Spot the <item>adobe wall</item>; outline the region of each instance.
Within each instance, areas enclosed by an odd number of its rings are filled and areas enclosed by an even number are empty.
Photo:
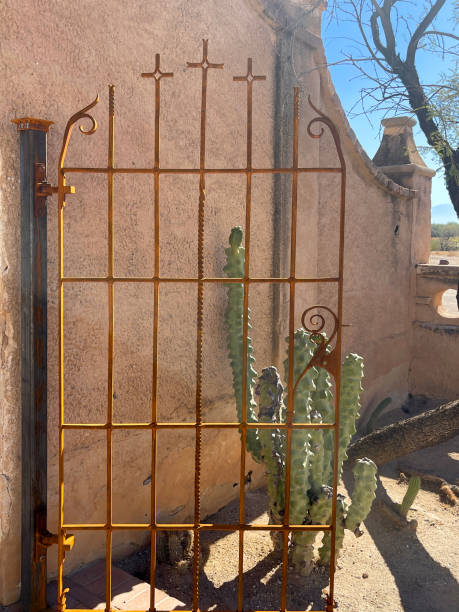
[[[430,234],[430,178],[434,173],[424,165],[417,152],[412,136],[413,120],[406,118],[388,119],[385,127],[380,149],[372,162],[363,150],[351,129],[334,90],[326,64],[323,46],[319,44],[314,58],[321,75],[321,108],[339,126],[343,151],[347,166],[346,230],[344,279],[343,344],[344,352],[356,352],[364,356],[365,362],[361,415],[372,411],[384,397],[392,397],[392,407],[397,407],[405,400],[410,390],[408,376],[412,359],[414,300],[413,302],[415,264],[428,261]],[[330,270],[338,237],[330,228],[338,213],[337,202],[333,199],[331,182],[324,178],[319,202],[320,220],[318,234],[329,248],[325,255],[319,250],[318,270],[325,273]],[[411,157],[405,159],[403,166],[395,165],[395,174],[379,152],[386,147],[387,140],[409,150]],[[333,148],[330,139],[321,145],[321,164],[325,165],[333,159]],[[322,301],[333,299],[327,287],[321,289]],[[412,180],[413,171],[422,173],[421,179]],[[413,170],[413,155],[422,167]],[[388,159],[400,153],[394,149]]]
[[[204,0],[198,3],[170,0],[166,10],[156,2],[86,1],[74,3],[5,0],[2,6],[3,70],[8,84],[0,101],[0,203],[2,288],[0,314],[2,330],[1,434],[0,505],[0,603],[10,603],[19,597],[20,563],[20,316],[19,187],[18,140],[10,119],[30,115],[55,121],[49,136],[49,181],[55,184],[57,160],[66,120],[100,92],[102,100],[94,113],[100,124],[95,136],[84,137],[75,130],[66,163],[99,167],[106,164],[107,83],[116,84],[116,165],[142,168],[153,163],[153,83],[138,76],[154,69],[154,53],[161,52],[161,66],[176,75],[162,82],[161,164],[188,167],[198,164],[200,84],[198,72],[187,68],[185,62],[201,60],[201,38],[209,38],[209,60],[226,63],[224,71],[209,71],[207,164],[214,167],[245,166],[245,88],[231,78],[245,72],[248,55],[254,58],[254,73],[268,75],[267,82],[254,85],[254,166],[269,167],[276,160],[288,164],[289,107],[276,102],[274,83],[288,92],[300,73],[302,89],[337,123],[348,168],[344,313],[344,350],[359,352],[365,357],[365,405],[371,407],[389,394],[401,401],[408,391],[414,264],[423,260],[413,246],[417,228],[414,210],[427,206],[410,187],[402,188],[372,166],[353,138],[326,71],[312,69],[323,62],[318,12],[311,18],[308,29],[298,31],[295,71],[288,73],[288,32],[255,11],[258,2]],[[69,422],[106,422],[107,294],[103,284],[69,286],[65,295],[65,410]],[[115,293],[114,410],[118,422],[151,420],[152,342],[152,286],[118,285]],[[194,420],[196,293],[190,285],[161,287],[160,302],[158,418],[171,421]],[[107,187],[104,177],[71,175],[77,194],[69,196],[65,216],[65,274],[106,275]],[[115,274],[124,276],[152,275],[154,222],[152,177],[124,175],[115,179]],[[329,274],[336,266],[338,181],[313,176],[299,180],[298,275]],[[105,432],[75,432],[65,434],[65,516],[67,522],[105,522]],[[161,274],[192,276],[196,274],[198,180],[174,176],[161,179]],[[263,176],[253,180],[252,275],[288,273],[289,186]],[[151,433],[130,431],[114,433],[113,468],[114,522],[149,522],[150,516]],[[205,293],[203,406],[205,420],[226,421],[234,419],[234,402],[222,320],[225,300],[223,287]],[[160,432],[158,439],[158,519],[165,522],[183,522],[193,517],[193,435]],[[231,226],[244,224],[245,187],[242,177],[207,180],[205,275],[222,275],[226,242]],[[48,201],[49,316],[49,530],[57,530],[57,223],[55,198]],[[214,512],[237,494],[240,448],[237,432],[224,431],[204,434],[202,516]],[[288,301],[267,285],[250,290],[257,369],[273,363],[283,372]],[[329,135],[313,142],[306,134],[307,121],[315,115],[301,95],[300,165],[327,165],[334,155]],[[104,554],[104,538],[85,532],[77,534],[75,548],[67,557],[65,572]],[[297,313],[318,302],[334,307],[337,297],[328,290],[297,290]],[[125,554],[149,535],[138,532],[114,536],[114,556]],[[263,472],[248,459],[247,469],[254,469],[254,487],[262,482]],[[49,554],[49,575],[56,571],[54,550]]]
[[[66,120],[101,92],[101,103],[95,112],[100,130],[88,139],[75,131],[66,163],[99,166],[106,164],[107,84],[116,84],[116,165],[147,166],[153,163],[154,82],[140,78],[140,73],[154,70],[155,52],[162,52],[162,69],[175,72],[175,78],[163,81],[161,163],[172,167],[199,166],[200,74],[185,63],[202,59],[202,38],[209,38],[209,61],[225,62],[225,71],[209,71],[207,163],[212,166],[245,166],[245,85],[231,81],[233,75],[245,74],[249,55],[254,58],[254,74],[267,74],[267,82],[255,85],[253,165],[272,167],[274,32],[241,0],[222,3],[212,0],[196,3],[173,0],[165,6],[152,2],[45,2],[26,0],[19,5],[11,0],[2,4],[2,69],[5,85],[1,101],[2,163],[1,198],[3,292],[2,297],[2,429],[0,583],[0,603],[10,603],[20,595],[20,374],[19,370],[20,322],[19,182],[18,139],[10,119],[28,115],[52,119],[55,123],[49,137],[49,181],[55,184],[57,159]],[[76,285],[65,291],[65,417],[72,422],[104,422],[106,413],[107,297],[103,285]],[[137,289],[120,285],[115,294],[114,418],[119,421],[149,421],[151,417],[152,339],[152,288],[146,284]],[[160,310],[158,418],[164,420],[194,420],[196,291],[190,285],[170,286],[161,289]],[[65,274],[105,275],[106,271],[106,178],[71,176],[77,192],[68,203],[65,216]],[[115,273],[119,275],[151,275],[153,258],[153,183],[149,176],[115,178]],[[67,521],[105,521],[105,436],[92,431],[65,434],[65,516]],[[161,193],[161,274],[195,276],[196,272],[198,183],[195,178],[164,177]],[[148,522],[150,506],[151,434],[115,432],[113,456],[114,521]],[[226,421],[234,419],[234,399],[221,319],[225,302],[223,287],[205,290],[203,406],[205,420]],[[185,522],[193,517],[193,437],[183,433],[161,432],[158,437],[158,520]],[[223,275],[224,249],[232,225],[244,224],[245,187],[243,177],[207,180],[205,275]],[[49,529],[55,532],[57,521],[57,227],[55,198],[48,201],[49,252]],[[228,430],[204,435],[202,516],[214,511],[235,496],[240,450],[238,434]],[[272,178],[261,177],[253,182],[253,275],[270,275],[273,263]],[[272,311],[269,288],[265,285],[251,294],[257,361],[261,366],[271,364]],[[75,549],[66,559],[66,572],[103,554],[103,541],[90,533],[77,534]],[[144,541],[149,534],[133,533],[114,538],[115,557],[133,542]],[[263,472],[248,460],[247,470],[254,468],[254,487],[259,483]],[[54,574],[56,550],[49,551],[49,570]]]
[[[414,329],[414,345],[412,366],[410,374],[411,389],[413,394],[436,398],[442,401],[451,401],[457,399],[458,395],[457,365],[459,357],[459,316],[444,310],[442,306],[442,296],[445,290],[450,289],[458,290],[459,276],[459,265],[419,265],[416,270],[416,317],[413,323]]]

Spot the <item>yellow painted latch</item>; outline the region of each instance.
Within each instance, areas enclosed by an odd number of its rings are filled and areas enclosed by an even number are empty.
[[[47,548],[53,545],[58,543],[58,535],[50,532],[46,530],[46,531],[37,534],[37,547]],[[73,534],[69,534],[64,537],[64,551],[69,551],[74,547],[75,538]]]
[[[35,196],[38,198],[45,198],[58,193],[58,187],[53,186],[47,181],[46,176],[46,168],[45,164],[41,163],[34,163],[35,171]],[[64,194],[74,194],[76,191],[74,186],[64,185],[63,190]]]

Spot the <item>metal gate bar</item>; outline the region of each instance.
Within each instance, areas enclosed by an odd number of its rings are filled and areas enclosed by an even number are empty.
[[[157,532],[191,530],[194,534],[193,581],[193,611],[199,611],[199,555],[201,531],[239,531],[237,611],[243,611],[244,531],[274,531],[283,533],[282,576],[280,611],[286,611],[289,534],[296,531],[331,531],[330,586],[326,610],[332,612],[334,603],[335,543],[337,480],[342,299],[343,293],[345,178],[345,165],[337,130],[332,121],[310,103],[317,116],[308,123],[307,132],[313,138],[320,138],[324,132],[323,126],[317,134],[311,130],[315,123],[326,125],[330,130],[340,162],[339,167],[298,167],[299,111],[299,88],[294,88],[292,168],[252,168],[253,83],[267,78],[252,73],[252,59],[248,58],[247,75],[233,77],[234,81],[247,82],[247,147],[245,168],[206,168],[206,125],[208,69],[224,67],[208,61],[208,44],[204,39],[202,61],[188,63],[188,68],[201,68],[200,168],[160,168],[160,126],[161,78],[174,76],[160,69],[160,54],[155,55],[155,69],[153,73],[143,73],[142,77],[155,79],[155,129],[154,166],[150,168],[116,168],[114,151],[115,121],[114,86],[109,85],[109,127],[107,168],[65,167],[65,159],[73,127],[82,119],[90,119],[90,129],[79,128],[83,134],[90,135],[96,131],[97,123],[89,112],[97,103],[99,98],[71,117],[67,123],[59,163],[58,206],[59,294],[59,468],[58,611],[66,610],[66,592],[63,588],[63,565],[69,540],[68,531],[106,531],[106,611],[111,612],[112,531],[138,530],[151,532],[151,557],[150,574],[151,590],[150,611],[155,610],[156,540]],[[64,286],[70,283],[107,283],[108,308],[107,423],[66,423],[64,419]],[[288,386],[289,404],[284,424],[247,423],[247,361],[249,286],[258,283],[286,283],[289,287],[289,361]],[[243,285],[243,366],[242,417],[240,422],[202,422],[202,348],[204,287],[209,283],[217,286],[222,283],[238,283]],[[114,295],[114,285],[120,283],[152,283],[154,287],[152,396],[151,423],[113,423]],[[196,366],[196,413],[194,423],[157,422],[159,295],[161,283],[195,283],[197,287]],[[338,276],[319,278],[296,278],[296,244],[298,176],[306,173],[339,173],[341,177],[339,267]],[[74,190],[66,184],[66,173],[106,174],[108,179],[108,275],[101,277],[65,277],[63,263],[64,248],[63,217],[66,195]],[[245,265],[243,278],[205,278],[204,270],[205,180],[208,174],[244,174],[246,178],[245,243]],[[114,237],[113,230],[114,174],[154,174],[154,277],[114,277]],[[252,176],[258,174],[288,174],[292,176],[290,257],[290,275],[284,278],[250,277],[250,239]],[[331,525],[292,525],[289,521],[291,450],[292,432],[296,429],[334,429],[334,469]],[[64,523],[64,434],[65,430],[106,430],[107,460],[106,523]],[[164,174],[199,175],[197,278],[160,277],[160,176]],[[286,454],[285,509],[282,525],[246,524],[244,486],[247,429],[286,429],[287,450]],[[202,429],[236,429],[241,431],[239,524],[201,523],[200,494]],[[151,430],[152,441],[150,523],[112,523],[112,431],[119,430]],[[156,478],[157,430],[194,429],[195,437],[194,523],[157,524]],[[338,315],[325,306],[311,306],[302,313],[303,328],[318,336],[318,347],[310,362],[297,380],[293,381],[293,354],[295,323],[295,290],[298,283],[336,283],[338,287]],[[335,423],[293,423],[295,391],[302,378],[312,366],[324,367],[335,379]],[[334,328],[328,340],[319,333],[325,328],[325,319],[320,310],[328,312],[333,318]]]
[[[151,422],[156,424],[157,418],[158,365],[158,336],[159,314],[159,242],[160,230],[159,223],[160,219],[159,210],[159,175],[157,171],[154,175],[154,218],[155,222],[154,235],[154,292],[153,307],[154,311],[153,328],[153,356],[152,379],[152,415]],[[155,54],[155,69],[153,73],[142,73],[142,78],[155,78],[155,105],[154,120],[155,128],[154,165],[155,169],[159,170],[160,146],[160,128],[161,78],[172,78],[173,73],[163,73],[160,68],[160,54]],[[157,428],[151,428],[152,442],[151,465],[150,506],[150,519],[153,524],[156,518],[156,469],[157,447]],[[156,556],[157,530],[152,528],[150,540],[150,609],[154,610],[155,600],[156,572]]]
[[[288,357],[289,361],[288,378],[288,394],[289,400],[286,413],[287,427],[285,469],[285,497],[283,542],[282,559],[281,611],[286,609],[286,596],[288,565],[288,539],[289,533],[288,528],[290,520],[290,492],[291,458],[292,425],[294,410],[293,377],[295,314],[295,284],[289,280],[289,336]],[[296,266],[296,239],[298,175],[296,171],[298,164],[299,89],[295,87],[294,92],[293,127],[292,191],[290,251],[290,279],[295,278]]]
[[[253,75],[252,68],[252,58],[248,58],[247,74],[243,76],[234,76],[233,81],[247,82],[247,117],[246,121],[247,139],[246,165],[247,169],[246,180],[245,234],[245,243],[243,313],[243,344],[242,349],[243,361],[241,427],[240,479],[239,486],[240,491],[239,508],[239,523],[243,524],[245,520],[245,486],[246,463],[247,411],[247,353],[248,335],[249,285],[247,281],[250,275],[250,244],[252,177],[252,139],[253,85],[253,81],[262,81],[267,78],[263,75]],[[243,610],[243,566],[244,530],[239,530],[238,589],[237,610]]]

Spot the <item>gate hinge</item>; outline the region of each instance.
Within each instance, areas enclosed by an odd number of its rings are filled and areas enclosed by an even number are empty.
[[[36,190],[35,195],[38,197],[48,197],[58,192],[58,187],[54,187],[49,183],[45,181],[36,183]],[[65,194],[75,194],[76,192],[75,187],[66,185],[63,189]]]
[[[53,534],[47,530],[36,534],[37,544],[40,546],[46,548],[58,543],[58,534]],[[74,535],[70,534],[64,536],[64,550],[69,551],[73,548],[75,539]]]
[[[46,168],[45,164],[41,163],[35,163],[35,196],[39,198],[45,198],[57,193],[58,193],[58,187],[51,185],[46,179]],[[63,192],[64,190],[64,194],[74,194],[76,191],[74,186],[64,185]]]

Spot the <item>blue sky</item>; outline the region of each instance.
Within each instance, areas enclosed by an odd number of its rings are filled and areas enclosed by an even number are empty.
[[[360,142],[370,157],[374,156],[379,145],[382,133],[380,127],[380,123],[383,113],[372,113],[370,117],[371,123],[364,115],[353,117],[349,115],[349,111],[359,98],[359,92],[364,83],[362,78],[355,78],[358,74],[357,70],[348,64],[334,66],[329,66],[335,87],[344,108],[348,115],[350,123]],[[328,61],[332,63],[342,59],[341,49],[350,49],[352,43],[349,39],[359,40],[360,35],[355,24],[341,20],[329,22],[329,17],[327,11],[323,17],[323,38]],[[430,82],[435,82],[436,78],[447,69],[447,64],[437,55],[425,52],[417,52],[416,63],[419,73],[429,75]],[[441,171],[438,171],[432,182],[432,206],[450,202]],[[454,0],[448,0],[436,19],[435,23],[438,30],[451,31]],[[424,135],[416,126],[414,132],[416,142],[418,146],[427,145]],[[424,153],[422,155],[427,165],[435,169],[438,167],[438,161],[433,156],[429,158],[428,154]],[[403,46],[404,37],[400,41]]]

